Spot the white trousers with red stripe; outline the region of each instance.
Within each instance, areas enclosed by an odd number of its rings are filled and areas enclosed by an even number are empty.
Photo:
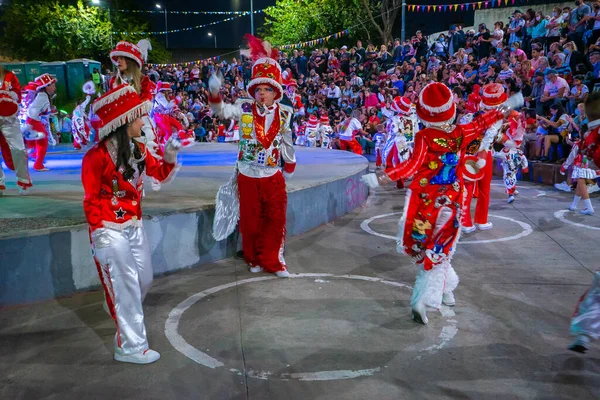
[[[143,227],[130,226],[120,230],[102,228],[101,240],[96,240],[94,251],[94,256],[100,278],[104,288],[107,303],[112,316],[116,324],[115,351],[124,354],[133,354],[145,351],[148,347],[142,303],[151,286],[153,275],[150,250]]]
[[[17,184],[24,189],[32,186],[29,173],[27,155],[25,149],[25,145],[19,123],[16,117],[0,119],[0,147],[5,162],[10,169],[15,171],[17,178]],[[4,187],[5,183],[5,176],[0,166],[0,187]]]

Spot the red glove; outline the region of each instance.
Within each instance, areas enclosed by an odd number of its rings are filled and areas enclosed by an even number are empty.
[[[529,172],[529,168],[525,168],[523,169],[522,170],[523,173],[528,173]]]

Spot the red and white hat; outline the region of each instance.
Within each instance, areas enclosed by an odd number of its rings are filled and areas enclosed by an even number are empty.
[[[504,88],[501,84],[497,83],[491,83],[483,86],[483,92],[481,104],[481,107],[485,109],[491,109],[496,108],[502,105],[509,98],[505,92]]]
[[[108,92],[94,101],[92,105],[93,112],[97,115],[100,120],[99,127],[99,138],[102,139],[118,128],[128,123],[135,121],[136,119],[148,114],[152,109],[152,103],[148,101],[142,102],[135,89],[130,84],[122,84]]]
[[[316,128],[319,122],[319,121],[315,115],[311,115],[309,118],[307,125],[307,127],[312,128]]]
[[[35,79],[36,90],[38,91],[57,82],[57,79],[53,77],[50,74],[46,73],[35,78]]]
[[[172,91],[172,88],[170,83],[166,82],[158,82],[156,89],[156,91],[157,93],[161,91]]]
[[[398,96],[396,97],[395,97],[391,105],[391,109],[396,112],[406,115],[410,113],[412,103],[411,102],[407,97],[402,96]]]
[[[322,114],[319,121],[322,124],[329,124],[329,119],[327,114]]]
[[[248,41],[249,49],[241,52],[241,54],[252,59],[254,62],[252,69],[252,78],[248,85],[247,91],[254,99],[256,87],[260,85],[267,85],[275,90],[275,101],[280,101],[283,95],[282,80],[282,73],[280,65],[276,60],[279,56],[279,51],[271,46],[269,42],[263,41],[251,35],[247,34],[243,37]]]
[[[21,89],[24,92],[30,91],[28,92],[34,92],[37,90],[37,86],[36,82],[32,81],[31,81]]]
[[[117,66],[117,61],[118,57],[124,57],[132,59],[137,62],[140,68],[142,68],[143,64],[147,59],[148,51],[152,49],[151,43],[146,39],[141,39],[137,45],[124,41],[118,42],[115,49],[110,52],[110,57],[113,63]]]
[[[420,93],[416,108],[417,114],[421,121],[427,126],[438,126],[450,124],[454,121],[456,114],[456,106],[453,100],[453,96],[451,91],[445,84],[434,82],[425,86]]]
[[[283,81],[283,86],[287,87],[285,88],[287,89],[291,87],[298,87],[297,81],[295,79],[291,78]]]

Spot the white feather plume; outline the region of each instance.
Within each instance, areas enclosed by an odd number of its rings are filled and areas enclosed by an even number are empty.
[[[95,85],[93,81],[88,81],[83,85],[82,90],[85,94],[90,95],[91,95],[95,94],[96,90],[96,89]]]
[[[147,62],[148,54],[148,52],[153,49],[152,48],[151,42],[147,39],[141,39],[137,44],[141,51],[143,60],[145,62]]]

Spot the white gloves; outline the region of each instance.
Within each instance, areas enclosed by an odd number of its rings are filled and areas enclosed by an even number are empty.
[[[171,164],[177,164],[177,156],[179,151],[181,147],[181,143],[179,141],[175,136],[171,136],[165,145],[163,158],[166,163]]]
[[[371,173],[364,175],[361,177],[361,181],[372,189],[378,188],[380,185],[376,174],[374,173]]]
[[[210,77],[208,83],[209,90],[212,96],[217,97],[219,94],[222,83],[222,81],[221,77],[216,74],[212,73]]]
[[[510,97],[508,99],[499,109],[499,111],[503,113],[506,118],[512,111],[513,110],[520,107],[524,105],[524,98],[521,92],[517,92],[519,93],[514,94]]]

